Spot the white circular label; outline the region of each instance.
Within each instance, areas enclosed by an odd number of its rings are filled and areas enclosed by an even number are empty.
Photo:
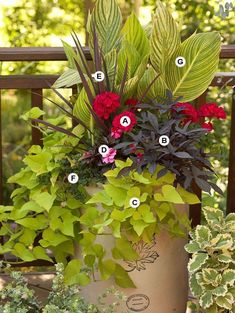
[[[106,145],[101,145],[98,150],[99,153],[103,156],[105,156],[109,151],[109,147]]]
[[[140,200],[139,199],[134,197],[135,198],[131,198],[129,203],[132,208],[138,208],[140,205]]]
[[[176,66],[180,67],[184,67],[186,64],[186,59],[184,57],[180,56],[176,58],[175,62]]]
[[[71,173],[68,175],[68,179],[69,183],[74,184],[76,184],[78,182],[79,178],[77,174],[75,173]]]
[[[168,136],[164,135],[160,137],[159,140],[159,144],[162,146],[167,146],[170,142],[170,140]]]
[[[123,127],[127,127],[130,126],[131,122],[131,121],[130,117],[126,116],[124,116],[120,119],[120,123]]]
[[[97,71],[96,73],[92,74],[92,77],[98,82],[102,82],[105,78],[105,74],[101,71]]]

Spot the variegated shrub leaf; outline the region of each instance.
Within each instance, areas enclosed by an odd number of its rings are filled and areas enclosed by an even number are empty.
[[[179,46],[181,42],[179,33],[177,25],[172,16],[168,10],[162,2],[158,1],[157,4],[157,8],[156,13],[153,20],[153,27],[152,34],[150,42],[151,46],[151,50],[150,57],[151,63],[157,72],[163,74],[164,78],[165,68],[167,62]]]
[[[211,240],[211,244],[213,247],[213,249],[228,249],[232,247],[233,245],[233,239],[231,235],[229,234],[218,234],[216,237]]]
[[[193,273],[200,269],[203,264],[205,263],[208,258],[208,255],[204,253],[196,253],[198,254],[194,254],[192,258],[190,260],[188,264],[188,267],[189,271]]]
[[[199,297],[202,293],[203,289],[199,283],[198,282],[196,278],[196,274],[192,274],[189,278],[189,283],[190,289],[194,297]]]
[[[206,207],[203,210],[204,215],[207,223],[209,224],[207,225],[214,227],[215,224],[221,224],[224,218],[223,216],[223,212],[220,210],[214,208]]]
[[[194,241],[190,241],[187,245],[186,243],[185,250],[189,253],[194,253],[199,251],[200,249],[200,247],[198,243]]]
[[[232,224],[234,219],[235,215],[229,215],[224,218],[222,210],[207,207],[202,210],[206,218],[207,224],[203,226],[199,225],[190,233],[190,237],[194,239],[186,246],[186,250],[189,251],[195,249],[197,244],[201,247],[201,242],[209,242],[210,244],[205,245],[203,249],[201,248],[194,252],[188,267],[190,275],[189,281],[192,293],[199,301],[201,311],[208,313],[218,313],[222,312],[235,313],[235,287],[235,270],[234,266],[235,262],[234,244],[235,238]],[[203,263],[199,269],[199,256],[203,253],[208,257]]]
[[[212,235],[210,229],[206,226],[200,225],[199,224],[195,231],[196,236],[196,240],[197,242],[200,246],[203,249],[205,246],[210,244],[209,242],[212,237]]]
[[[217,297],[216,302],[219,307],[229,310],[231,310],[233,305],[234,305],[234,298],[231,293],[228,293],[224,296]]]
[[[226,286],[220,285],[222,286],[219,286],[213,290],[212,289],[212,294],[215,296],[225,296],[228,290],[227,286],[225,285]]]
[[[234,286],[235,280],[235,270],[233,269],[228,269],[226,270],[225,270],[222,276],[222,280],[223,284],[229,285],[230,286]]]
[[[217,270],[210,268],[204,268],[206,269],[202,269],[202,275],[203,279],[206,284],[210,284],[214,285],[215,280],[216,282],[217,277],[219,274]]]
[[[212,306],[213,302],[213,298],[212,293],[211,291],[207,291],[203,293],[200,298],[199,301],[200,306],[205,309],[210,308],[208,307]]]
[[[218,68],[220,50],[221,46],[220,34],[215,32],[211,32],[207,33],[194,34],[183,42],[170,58],[166,65],[166,69],[165,76],[167,85],[176,97],[184,96],[182,102],[192,101],[202,94],[209,86]],[[176,58],[181,56],[185,58],[186,62],[185,66],[179,68],[176,64]]]

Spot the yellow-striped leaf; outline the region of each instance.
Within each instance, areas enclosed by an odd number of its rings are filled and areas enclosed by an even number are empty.
[[[154,17],[153,24],[153,28],[150,42],[151,46],[151,50],[150,54],[151,62],[156,71],[160,73],[164,74],[166,64],[169,59],[178,47],[180,44],[180,35],[178,30],[177,25],[170,13],[164,5],[159,1],[157,7],[156,13]]]
[[[84,122],[86,126],[90,127],[92,118],[92,116],[88,107],[87,108],[87,103],[88,105],[90,104],[85,90],[83,87],[80,92],[76,102],[74,106],[73,113],[75,116]],[[91,88],[91,84],[90,82],[90,86]]]
[[[90,17],[89,18],[89,22],[88,29],[90,33],[90,44],[91,48],[93,47],[92,36],[93,25],[94,25],[102,52],[105,54],[109,53],[112,49],[116,47],[118,40],[122,23],[122,17],[121,12],[116,0],[98,0],[94,9]]]
[[[147,37],[146,33],[142,27],[138,19],[134,13],[132,13],[128,18],[122,30],[122,33],[127,41],[132,45],[133,45],[140,55],[141,57],[145,57],[150,51],[149,41]]]
[[[169,88],[176,97],[182,96],[183,98],[182,102],[192,101],[202,94],[210,84],[217,70],[221,45],[220,34],[216,32],[193,34],[191,37],[184,41],[172,56],[166,66],[166,82]],[[178,67],[175,62],[176,58],[180,56],[186,59],[186,65],[182,67]]]
[[[118,66],[117,79],[117,83],[120,83],[122,80],[126,65],[126,64],[128,60],[128,66],[127,79],[131,79],[134,75],[138,67],[141,62],[141,58],[139,53],[136,49],[134,45],[130,44],[128,41],[124,41],[120,50],[118,54]]]
[[[137,93],[139,100],[144,95],[147,89],[157,76],[158,75],[157,73],[151,65],[145,72],[138,85]],[[168,89],[163,79],[162,79],[160,75],[149,90],[146,96],[146,99],[154,99],[159,96],[163,96],[164,98],[167,89]]]

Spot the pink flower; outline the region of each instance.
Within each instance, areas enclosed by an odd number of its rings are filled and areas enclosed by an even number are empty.
[[[123,131],[122,133],[122,130],[114,127],[111,129],[111,137],[117,139],[119,139],[122,135]]]
[[[109,164],[110,163],[114,163],[116,154],[118,152],[114,149],[112,148],[111,147],[105,155],[103,155],[102,159],[103,163]]]
[[[201,124],[202,129],[203,128],[210,132],[214,129],[213,124],[210,122],[205,123],[207,122]]]

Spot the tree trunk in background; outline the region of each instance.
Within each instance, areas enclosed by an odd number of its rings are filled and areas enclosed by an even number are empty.
[[[142,5],[142,0],[135,0],[134,3],[134,11],[137,16],[138,17],[139,17],[141,5]]]
[[[85,25],[84,26],[86,31],[87,20],[88,15],[89,11],[91,11],[93,9],[94,5],[94,1],[92,0],[84,0],[84,6],[85,16],[84,21]],[[86,45],[88,45],[88,33],[86,32],[85,37],[86,35],[85,39],[86,37]]]

